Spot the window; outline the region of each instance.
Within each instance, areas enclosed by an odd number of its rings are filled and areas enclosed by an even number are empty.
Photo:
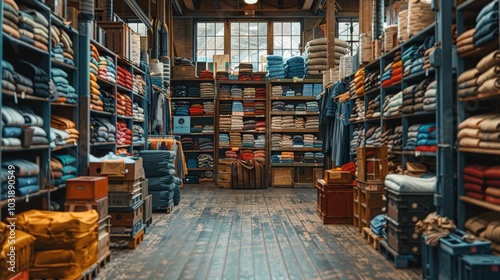
[[[263,65],[261,61],[261,57],[267,55],[267,22],[231,22],[231,51],[230,53],[231,65],[233,69],[237,68],[240,62],[253,63],[253,71],[258,71],[263,70]]]
[[[145,24],[141,23],[128,23],[128,26],[136,33],[140,34],[142,36],[147,36],[147,29]]]
[[[274,35],[273,50],[273,54],[283,56],[283,58],[287,58],[300,55],[301,29],[300,22],[274,22],[273,25]]]
[[[358,19],[348,18],[338,18],[337,21],[338,38],[342,39],[348,43],[350,47],[350,55],[354,55],[358,49],[359,43],[359,24]]]
[[[213,62],[213,55],[218,54],[224,54],[224,23],[220,22],[197,22],[196,39],[196,61],[201,62]]]

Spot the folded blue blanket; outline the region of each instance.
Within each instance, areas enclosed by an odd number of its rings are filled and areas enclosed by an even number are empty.
[[[392,174],[388,174],[385,179],[385,184],[387,188],[399,192],[406,192],[413,193],[411,192],[428,193],[432,193],[436,191],[436,176],[425,178],[420,178],[404,175]]]

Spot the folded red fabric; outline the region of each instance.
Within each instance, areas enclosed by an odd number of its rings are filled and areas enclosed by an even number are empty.
[[[484,194],[472,192],[466,192],[466,196],[467,196],[480,200],[484,200],[485,196]]]
[[[478,185],[484,185],[484,180],[480,179],[476,177],[465,174],[464,173],[464,178],[463,176],[464,182],[472,183]]]
[[[469,165],[464,168],[463,173],[468,175],[483,179],[484,179],[485,175],[485,171],[490,167],[478,164],[473,164],[475,165]]]
[[[491,167],[485,171],[485,177],[488,179],[500,179],[500,165],[496,165]]]
[[[484,193],[484,189],[482,185],[475,184],[471,183],[464,183],[464,188],[466,191],[470,191],[478,193]]]
[[[486,195],[484,200],[488,202],[493,204],[500,205],[500,198],[494,197],[495,196]]]
[[[488,178],[485,182],[485,185],[489,187],[495,187],[500,188],[500,180],[488,180]]]

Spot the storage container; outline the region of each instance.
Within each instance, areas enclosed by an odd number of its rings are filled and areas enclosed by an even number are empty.
[[[108,195],[108,177],[84,176],[74,178],[66,180],[66,200],[95,200],[99,199]]]
[[[139,219],[143,219],[143,215],[144,207],[143,209],[144,201],[142,200],[131,207],[123,208],[110,208],[109,213],[111,217],[111,226],[119,226],[132,227]]]
[[[500,279],[500,256],[490,255],[483,255],[467,255],[460,257],[459,274],[458,279],[465,280],[488,279]]]
[[[404,225],[398,224],[394,221],[389,218],[386,218],[387,224],[387,242],[392,249],[401,255],[421,255],[421,234],[415,233],[414,229],[414,225]]]
[[[66,212],[79,212],[91,210],[93,209],[96,210],[99,216],[99,220],[103,219],[104,217],[108,216],[108,196],[107,196],[94,200],[66,200],[64,205]]]
[[[328,184],[322,179],[317,179],[315,186],[317,190],[317,214],[324,224],[351,224],[353,221],[353,184],[340,185],[336,184]]]
[[[387,189],[387,215],[399,224],[414,224],[418,221],[424,219],[427,215],[435,210],[434,201],[434,193],[400,193],[390,189]]]
[[[139,188],[133,192],[129,193],[109,193],[109,207],[131,207],[137,203],[142,200],[142,193],[141,188]]]

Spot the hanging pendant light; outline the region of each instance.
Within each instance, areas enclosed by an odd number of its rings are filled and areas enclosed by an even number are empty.
[[[256,4],[258,0],[245,0],[243,1],[247,4]]]

